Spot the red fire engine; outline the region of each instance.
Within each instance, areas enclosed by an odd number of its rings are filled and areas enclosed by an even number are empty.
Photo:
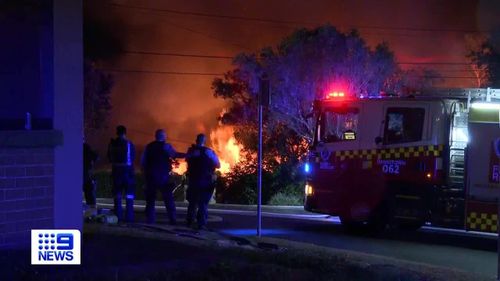
[[[425,223],[430,223],[435,226],[459,228],[476,231],[497,232],[497,202],[500,192],[500,89],[483,89],[462,89],[442,90],[424,95],[407,97],[350,98],[342,92],[329,93],[325,99],[315,102],[314,108],[316,125],[314,140],[305,168],[307,175],[305,209],[309,211],[339,216],[343,225],[352,227],[364,225],[379,228],[389,224],[409,229],[417,229]]]

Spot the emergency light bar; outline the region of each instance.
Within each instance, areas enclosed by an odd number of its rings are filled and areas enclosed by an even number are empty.
[[[343,92],[331,92],[326,95],[326,99],[339,98],[341,98],[345,97],[345,93]]]

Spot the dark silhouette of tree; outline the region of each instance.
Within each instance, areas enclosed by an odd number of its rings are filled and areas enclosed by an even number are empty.
[[[92,131],[100,129],[106,126],[106,122],[109,116],[112,107],[110,97],[113,85],[114,84],[112,75],[104,72],[95,67],[95,65],[91,60],[85,59],[84,64],[84,127],[86,135],[92,132]]]
[[[443,80],[438,72],[432,69],[426,68],[413,68],[405,70],[399,69],[391,76],[387,82],[386,87],[383,91],[390,94],[394,94],[402,96],[415,95],[421,94],[435,87],[436,82],[442,82]]]
[[[497,46],[495,46],[491,37],[483,35],[484,36],[475,37],[468,40],[467,51],[467,58],[470,62],[478,81],[478,86],[485,87],[500,87],[500,51]]]
[[[111,93],[114,83],[113,75],[100,69],[100,65],[118,58],[123,49],[123,41],[118,38],[113,31],[113,26],[108,23],[98,21],[93,18],[88,8],[85,8],[83,33],[84,39],[84,127],[86,135],[107,126],[107,122],[112,108],[111,103]]]
[[[471,71],[475,77],[476,83],[476,87],[480,88],[488,85],[489,81],[489,77],[488,68],[486,64],[482,64],[478,63],[477,59],[477,55],[482,48],[483,44],[487,41],[487,37],[483,34],[467,34],[465,37],[466,57],[470,65]]]

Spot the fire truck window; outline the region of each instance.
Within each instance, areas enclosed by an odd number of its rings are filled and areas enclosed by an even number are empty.
[[[422,137],[423,126],[425,117],[425,110],[422,108],[389,108],[387,111],[384,138],[384,142],[387,144],[421,141]]]
[[[350,141],[356,140],[357,136],[358,114],[359,116],[358,109],[352,108],[354,109],[338,111],[340,110],[330,110],[323,113],[320,131],[321,135],[321,141],[325,142],[329,142]]]

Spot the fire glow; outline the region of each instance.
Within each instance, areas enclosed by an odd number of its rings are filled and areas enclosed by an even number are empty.
[[[238,144],[234,136],[234,131],[233,127],[229,126],[220,126],[213,130],[210,134],[210,139],[214,149],[220,160],[221,167],[220,167],[219,171],[223,174],[230,172],[233,167],[240,161],[241,157],[242,145]]]
[[[233,167],[240,161],[241,157],[242,145],[238,144],[234,136],[234,131],[233,127],[229,126],[219,126],[211,131],[209,137],[210,137],[211,147],[216,153],[219,158],[221,166],[218,170],[223,174],[230,172]],[[184,161],[179,161],[178,165],[174,166],[173,172],[180,174],[184,174],[187,170],[187,163]]]

